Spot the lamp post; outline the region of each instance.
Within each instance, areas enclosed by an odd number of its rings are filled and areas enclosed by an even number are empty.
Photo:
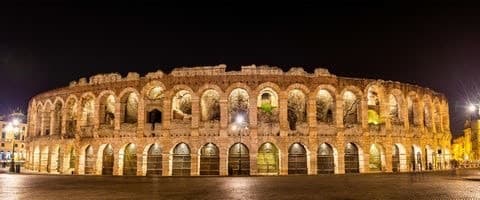
[[[240,114],[236,116],[235,121],[236,125],[238,129],[239,137],[239,156],[240,158],[238,164],[239,173],[241,176],[242,167],[241,169],[242,152],[242,140],[243,130],[248,128],[243,115]]]
[[[13,136],[12,139],[12,153],[10,167],[10,172],[15,172],[15,141],[17,134],[18,136],[19,129],[18,124],[19,126],[19,120],[17,119],[13,119],[12,121],[7,124],[6,129],[7,132],[11,132]]]

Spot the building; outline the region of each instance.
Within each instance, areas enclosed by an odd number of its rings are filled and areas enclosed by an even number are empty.
[[[464,129],[463,135],[454,139],[452,144],[453,156],[454,160],[457,161],[460,166],[465,167],[480,167],[480,140],[479,142],[480,134],[480,118],[476,117],[466,121]]]
[[[287,73],[276,67],[260,66],[243,66],[241,71],[226,71],[225,65],[207,67],[177,68],[168,74],[158,71],[141,76],[133,72],[124,77],[117,73],[101,74],[71,82],[69,86],[48,91],[35,96],[28,102],[27,167],[32,170],[47,173],[125,175],[276,175],[299,174],[401,172],[423,170],[437,170],[450,168],[451,153],[448,102],[444,95],[419,86],[391,81],[338,77],[321,68],[317,68],[313,73],[307,73],[301,68],[291,68]]]
[[[8,125],[12,123],[13,117],[11,117],[16,115],[14,114],[7,118],[3,118],[0,121],[1,138],[0,139],[0,167],[9,167],[8,165],[12,160],[12,152],[14,152],[13,157],[14,155],[15,162],[21,163],[25,161],[25,148],[24,137],[27,131],[27,124],[23,122],[22,117],[16,118],[20,123],[14,127]],[[15,144],[15,150],[12,148]],[[16,134],[15,141],[13,139]]]

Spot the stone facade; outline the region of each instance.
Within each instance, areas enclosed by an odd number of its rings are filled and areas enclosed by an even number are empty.
[[[276,67],[262,66],[245,66],[239,71],[226,71],[226,65],[178,68],[167,74],[160,71],[149,73],[143,77],[131,72],[125,78],[116,73],[97,75],[71,82],[69,86],[38,94],[31,99],[28,110],[27,167],[35,171],[54,173],[133,175],[234,175],[238,174],[265,175],[336,173],[401,172],[430,169],[445,169],[449,167],[451,135],[449,125],[448,103],[445,96],[427,88],[391,81],[338,77],[321,68],[309,74],[301,68],[291,68],[287,73]]]
[[[13,131],[7,129],[8,121],[3,121],[3,119],[0,123],[1,136],[0,141],[0,167],[4,167],[3,163],[7,163],[5,165],[11,161],[13,149],[15,153],[14,152],[15,162],[23,162],[25,159],[25,150],[24,137],[26,133],[27,129],[27,124],[21,123],[17,126],[18,130],[17,136],[15,141],[13,140],[15,135]],[[14,150],[13,145],[15,145],[15,150]]]

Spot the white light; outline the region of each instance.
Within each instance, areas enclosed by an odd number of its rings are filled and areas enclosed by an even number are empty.
[[[235,119],[235,122],[240,124],[244,122],[244,119],[242,115],[237,115]]]
[[[476,106],[472,104],[468,106],[469,113],[470,112],[474,112],[476,108]]]
[[[12,122],[14,126],[18,126],[20,122],[18,119],[13,119]]]
[[[8,123],[6,127],[5,128],[6,131],[9,132],[13,131],[14,129],[12,123]]]

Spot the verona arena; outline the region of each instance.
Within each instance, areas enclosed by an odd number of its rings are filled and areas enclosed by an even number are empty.
[[[123,78],[119,73],[101,74],[71,82],[69,86],[52,90],[36,95],[30,100],[28,110],[28,132],[26,138],[26,168],[35,172],[68,174],[161,176],[234,175],[340,174],[347,173],[405,172],[411,171],[446,169],[450,167],[450,139],[448,103],[444,95],[415,85],[389,81],[342,77],[331,74],[326,69],[318,68],[312,73],[307,73],[301,68],[291,68],[287,73],[276,67],[262,66],[243,66],[240,71],[227,71],[225,65],[199,67],[177,68],[168,74],[158,71],[141,76],[133,71]]]

